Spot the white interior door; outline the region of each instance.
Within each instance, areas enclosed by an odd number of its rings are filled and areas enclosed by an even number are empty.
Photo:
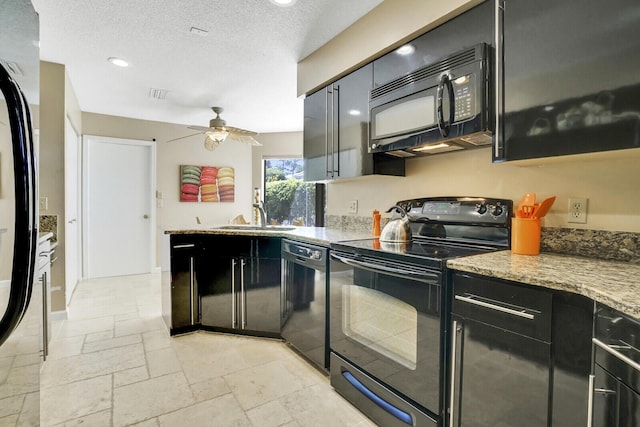
[[[86,276],[91,278],[151,273],[155,257],[155,209],[152,209],[152,190],[155,185],[155,146],[150,142],[91,136],[86,136],[84,145],[85,171],[84,193],[85,211]]]
[[[79,137],[68,118],[65,121],[65,150],[64,154],[65,194],[65,221],[64,225],[65,245],[65,291],[66,305],[68,305],[74,290],[81,275],[80,272],[81,267],[80,214],[79,204],[80,196],[80,158],[79,153],[81,147]]]

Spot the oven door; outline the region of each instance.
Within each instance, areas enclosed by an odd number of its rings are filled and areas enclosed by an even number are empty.
[[[387,388],[435,414],[440,411],[441,317],[441,272],[420,266],[361,256],[332,250],[330,270],[330,343],[331,351],[383,384]]]

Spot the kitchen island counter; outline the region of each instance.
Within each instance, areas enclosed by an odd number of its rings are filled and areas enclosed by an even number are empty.
[[[448,260],[447,266],[451,269],[557,290],[566,291],[585,296],[640,320],[640,265],[624,262],[616,262],[589,258],[543,253],[537,256],[519,255],[513,254],[508,250]]]
[[[224,235],[280,237],[328,246],[330,243],[345,240],[372,238],[370,234],[361,232],[351,231],[321,227],[296,227],[292,229],[251,229],[219,228],[223,226],[191,226],[183,228],[177,228],[165,229],[164,234],[191,234]]]

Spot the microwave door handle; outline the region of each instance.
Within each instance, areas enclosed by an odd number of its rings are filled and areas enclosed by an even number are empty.
[[[453,124],[455,114],[455,110],[453,85],[448,74],[443,74],[437,87],[437,109],[438,127],[443,138],[444,137],[448,137],[451,125]],[[449,99],[449,121],[445,123],[444,116],[443,105],[444,91],[446,85]]]

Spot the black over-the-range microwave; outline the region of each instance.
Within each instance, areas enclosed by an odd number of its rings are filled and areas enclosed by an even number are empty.
[[[383,153],[400,157],[411,157],[491,145],[493,130],[490,64],[491,47],[483,42],[399,77],[373,89],[370,94],[370,128],[369,153]]]

